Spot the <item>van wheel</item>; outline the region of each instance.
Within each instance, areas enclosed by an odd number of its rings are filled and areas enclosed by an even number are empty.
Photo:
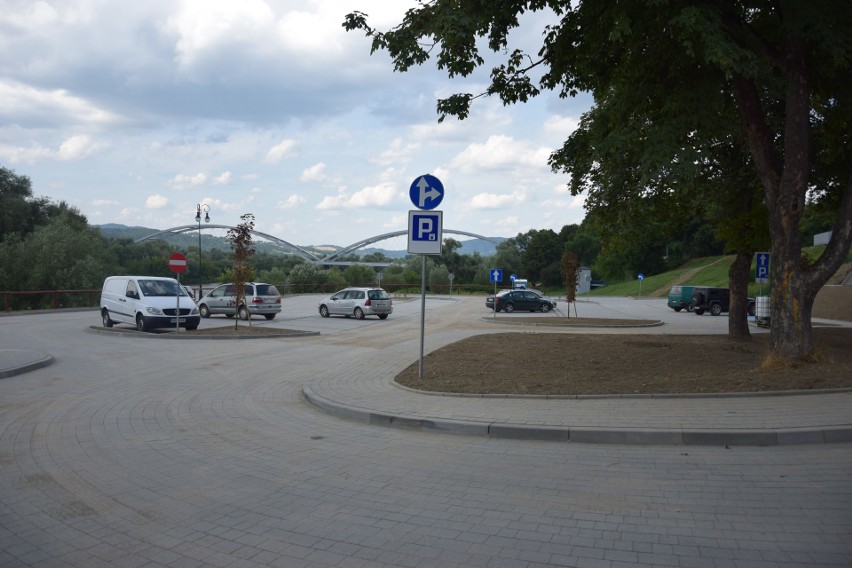
[[[265,319],[270,320],[274,319],[275,318],[275,314],[264,314]]]
[[[379,319],[384,320],[388,318],[388,314],[380,314],[378,315]]]
[[[716,316],[720,315],[722,313],[722,309],[720,304],[715,303],[711,306],[710,311],[711,315]]]
[[[145,321],[145,317],[140,314],[137,314],[136,319],[136,325],[137,331],[144,332],[149,331],[148,327]]]
[[[201,317],[205,318],[209,318],[211,314],[210,313],[209,307],[205,304],[201,304],[199,307],[199,312]]]
[[[238,316],[239,314],[240,319],[244,320],[248,320],[250,316],[248,311],[246,307],[242,305],[239,309]]]
[[[683,309],[680,307],[675,307],[672,309],[676,312],[679,312]]]
[[[363,311],[360,307],[356,307],[354,311],[354,316],[358,319],[360,320],[365,318],[365,315]]]
[[[113,327],[114,323],[110,318],[107,309],[103,309],[102,314],[103,327],[109,328]]]

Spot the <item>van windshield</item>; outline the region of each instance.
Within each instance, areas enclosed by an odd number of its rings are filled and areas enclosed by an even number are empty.
[[[139,280],[139,284],[143,295],[149,297],[164,297],[182,295],[179,291],[176,281],[160,280]]]

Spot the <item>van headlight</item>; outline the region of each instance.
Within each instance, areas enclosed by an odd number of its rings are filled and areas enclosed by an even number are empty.
[[[196,307],[194,307],[191,311],[190,315],[198,315],[199,313],[199,309]]]
[[[162,311],[154,307],[146,307],[146,311],[150,314],[155,315],[163,315]]]

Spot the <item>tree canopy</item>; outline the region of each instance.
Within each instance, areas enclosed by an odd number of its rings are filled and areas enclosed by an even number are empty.
[[[439,121],[448,116],[466,118],[476,97],[494,95],[506,104],[521,103],[550,90],[565,98],[586,90],[594,95],[595,107],[572,140],[583,138],[594,147],[594,159],[562,149],[551,156],[552,168],[574,174],[601,168],[631,180],[626,189],[613,186],[610,199],[621,200],[627,212],[650,211],[654,223],[690,195],[707,164],[717,159],[731,140],[740,139],[751,176],[766,206],[772,255],[772,348],[778,357],[793,359],[808,358],[814,349],[810,317],[815,294],[839,266],[852,243],[852,163],[849,159],[852,91],[849,68],[852,51],[852,3],[845,0],[768,0],[763,2],[671,0],[631,0],[616,3],[529,0],[489,3],[462,3],[451,0],[432,0],[408,11],[399,25],[385,32],[371,28],[362,12],[348,13],[343,25],[347,30],[362,30],[372,38],[372,51],[387,50],[398,72],[427,62],[434,54],[437,66],[451,77],[466,77],[486,62],[480,51],[486,47],[504,59],[493,68],[485,93],[456,93],[436,102]],[[832,240],[814,264],[802,264],[799,226],[809,194],[812,200],[836,203]],[[520,15],[529,11],[550,13],[538,52],[531,54],[510,47],[510,33],[520,25]],[[587,206],[594,213],[597,200],[593,197]]]

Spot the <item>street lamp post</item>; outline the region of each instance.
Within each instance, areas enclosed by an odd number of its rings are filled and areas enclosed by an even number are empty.
[[[199,284],[198,299],[200,300],[203,294],[202,254],[201,251],[201,228],[202,210],[205,214],[204,219],[206,223],[210,222],[209,212],[210,208],[208,204],[197,204],[197,213],[195,219],[198,224],[198,244],[199,266]]]

